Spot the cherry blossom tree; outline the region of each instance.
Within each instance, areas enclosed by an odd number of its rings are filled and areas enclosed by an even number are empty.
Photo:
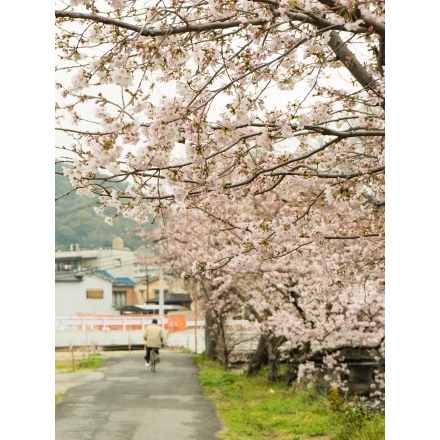
[[[99,198],[98,214],[104,215],[107,207],[140,223],[155,221],[157,240],[167,239],[165,258],[175,261],[185,277],[194,277],[204,293],[207,308],[219,330],[226,315],[246,311],[262,338],[264,351],[275,375],[277,362],[288,359],[290,380],[310,375],[318,360],[330,370],[344,369],[342,349],[361,346],[383,359],[384,250],[385,12],[384,1],[324,0],[201,0],[126,1],[58,0],[56,4],[57,95],[56,112],[59,161],[69,165],[64,172],[79,195]],[[250,368],[258,368],[261,358],[252,360]]]
[[[239,200],[249,194],[259,194],[270,190],[287,178],[294,186],[298,180],[326,180],[329,192],[369,197],[372,203],[382,204],[384,161],[383,153],[384,133],[384,6],[382,1],[215,1],[109,1],[73,0],[68,3],[57,2],[56,21],[57,73],[57,130],[72,138],[72,142],[63,139],[58,146],[62,158],[66,157],[72,166],[66,173],[78,192],[87,196],[99,195],[102,206],[117,208],[119,214],[142,222],[153,216],[166,217],[177,209],[196,207],[208,210],[225,198]],[[128,182],[126,190],[115,189],[114,182]]]
[[[250,374],[269,364],[269,379],[283,379],[290,383],[300,378],[312,379],[319,370],[329,385],[346,388],[341,379],[347,371],[345,360],[354,351],[376,361],[379,367],[384,364],[384,281],[383,240],[375,233],[363,238],[355,237],[336,238],[330,235],[319,240],[310,241],[310,236],[297,236],[290,230],[280,232],[267,244],[263,244],[265,237],[260,237],[261,242],[248,247],[249,240],[255,239],[255,232],[231,225],[265,223],[269,231],[274,229],[280,217],[291,217],[297,208],[299,202],[279,197],[280,191],[287,198],[289,187],[283,183],[270,193],[243,200],[242,204],[224,204],[221,209],[222,219],[210,218],[197,209],[171,218],[144,236],[160,244],[145,263],[177,267],[188,274],[202,271],[203,276],[197,275],[198,291],[209,321],[206,338],[210,344],[208,354],[230,366],[235,349],[247,339],[238,340],[228,335],[226,325],[229,318],[246,318],[252,323],[251,330],[261,338],[258,347],[248,366]],[[370,221],[379,225],[382,214],[378,210],[374,214],[366,207],[357,208],[350,202],[334,204],[323,200],[315,208],[313,217],[303,216],[296,226],[300,230],[313,231],[315,222],[323,221],[332,210],[333,222],[338,224],[363,223],[368,216],[375,215]],[[381,397],[382,377],[378,367],[377,376],[381,386],[371,391]],[[231,227],[224,228],[224,218],[228,218]],[[269,222],[267,213],[271,213],[274,221]]]

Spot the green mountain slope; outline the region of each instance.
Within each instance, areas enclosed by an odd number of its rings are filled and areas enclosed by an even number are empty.
[[[124,246],[134,250],[141,244],[135,232],[140,228],[144,229],[151,229],[153,225],[145,225],[139,226],[132,220],[119,217],[113,220],[113,225],[109,225],[104,221],[104,217],[99,216],[95,213],[93,208],[98,206],[96,200],[82,196],[78,196],[76,192],[72,192],[66,196],[55,201],[55,250],[69,250],[71,244],[78,244],[81,249],[105,247],[111,247],[112,239],[116,236],[121,237],[124,242]],[[61,172],[61,166],[56,164],[55,185],[55,198],[72,190],[68,178],[60,175],[56,172]]]

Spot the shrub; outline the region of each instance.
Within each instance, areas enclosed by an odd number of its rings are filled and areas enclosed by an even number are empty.
[[[335,433],[331,440],[385,440],[385,419],[384,414],[371,409],[363,402],[345,397],[341,397],[337,389],[332,389],[328,397],[329,405],[335,415]]]

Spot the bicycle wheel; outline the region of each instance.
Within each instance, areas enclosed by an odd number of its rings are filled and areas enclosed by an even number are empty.
[[[157,361],[157,354],[155,349],[152,349],[151,352],[151,357],[150,361],[151,369],[152,372],[155,372],[155,369]]]

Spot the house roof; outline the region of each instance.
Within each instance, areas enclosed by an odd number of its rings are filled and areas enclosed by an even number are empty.
[[[108,279],[116,286],[134,286],[137,284],[136,281],[130,278],[126,277],[115,277],[113,276],[108,272],[104,270],[97,270],[93,272],[103,277]]]
[[[136,281],[132,280],[131,278],[125,277],[119,277],[114,279],[116,280],[114,283],[114,285],[119,286],[133,286],[137,284]]]
[[[115,282],[116,279],[108,272],[104,270],[96,270],[92,273],[94,273],[98,275],[111,281],[112,283]]]
[[[82,281],[85,275],[96,275],[109,281],[116,286],[134,286],[137,284],[135,280],[127,277],[115,277],[106,271],[102,270],[96,270],[91,273],[83,272],[79,273],[60,271],[62,272],[55,272],[55,281],[72,282],[78,282]]]
[[[191,304],[192,300],[191,296],[190,294],[182,293],[173,293],[171,294],[165,294],[164,297],[164,304],[167,305],[180,305]],[[151,299],[146,303],[149,304],[159,304],[159,298],[158,296],[156,297]]]
[[[82,274],[75,274],[71,272],[61,272],[59,273],[55,272],[55,281],[58,282],[79,282],[83,280],[84,275]]]
[[[116,309],[120,310],[121,314],[128,314],[132,313],[137,314],[150,314],[159,312],[159,306],[154,304],[144,304],[142,305],[133,305],[115,306]],[[165,313],[171,311],[179,311],[186,310],[185,306],[177,305],[164,305],[163,308]]]

